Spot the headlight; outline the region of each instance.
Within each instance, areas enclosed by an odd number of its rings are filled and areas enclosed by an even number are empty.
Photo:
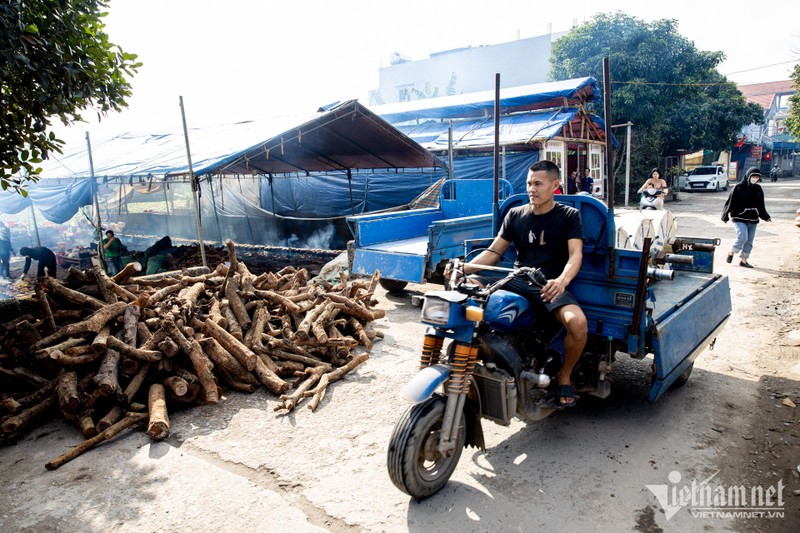
[[[445,325],[449,322],[450,309],[451,303],[445,300],[435,297],[426,297],[422,308],[421,315],[423,321],[429,323]]]

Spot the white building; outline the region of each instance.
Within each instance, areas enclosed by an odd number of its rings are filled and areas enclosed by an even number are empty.
[[[559,32],[493,45],[465,47],[447,51],[432,53],[429,58],[413,61],[399,53],[392,54],[390,66],[379,69],[379,88],[370,92],[370,105],[387,104],[440,96],[446,96],[490,90],[494,90],[496,72],[501,74],[501,87],[514,87],[546,82],[550,71],[550,56],[552,43],[567,32]]]

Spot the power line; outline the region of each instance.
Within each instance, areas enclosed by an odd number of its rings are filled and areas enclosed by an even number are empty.
[[[730,81],[725,82],[693,83],[682,83],[660,82],[632,81],[616,81],[612,80],[611,84],[630,85],[642,85],[665,86],[717,86],[728,85],[734,83]]]
[[[733,72],[726,74],[726,76],[753,71],[774,66],[777,66],[792,63],[797,63],[800,59],[795,59],[781,62],[762,66],[752,68],[744,70]]]

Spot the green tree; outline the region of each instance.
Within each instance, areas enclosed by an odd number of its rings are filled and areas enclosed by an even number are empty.
[[[41,168],[35,167],[52,152],[60,152],[64,144],[49,129],[53,119],[57,118],[66,125],[82,120],[81,113],[88,108],[94,108],[100,118],[110,111],[118,111],[127,105],[126,100],[131,94],[129,79],[141,65],[134,54],[126,53],[108,40],[103,19],[107,14],[107,0],[7,0],[0,4],[0,185],[4,190],[10,188],[26,194],[24,187],[28,181],[37,181]]]
[[[789,108],[788,115],[784,123],[787,129],[795,138],[800,139],[800,64],[794,66],[794,69],[791,78],[794,82],[794,86],[796,92],[789,100],[790,107]]]
[[[612,120],[616,123],[633,121],[632,154],[632,173],[642,181],[661,156],[676,154],[677,150],[722,149],[731,146],[742,126],[762,120],[763,112],[756,104],[748,104],[740,91],[715,69],[724,57],[722,52],[701,51],[677,32],[677,21],[665,19],[649,23],[617,11],[611,14],[598,14],[586,23],[573,29],[553,44],[551,77],[556,80],[587,76],[593,76],[602,82],[602,59],[609,57],[612,87]],[[602,114],[602,102],[597,102],[596,111]]]

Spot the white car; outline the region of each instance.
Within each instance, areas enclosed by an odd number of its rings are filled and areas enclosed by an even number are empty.
[[[723,166],[719,165],[698,166],[690,172],[686,178],[684,189],[690,191],[698,190],[715,191],[728,190],[728,179],[727,174]]]

